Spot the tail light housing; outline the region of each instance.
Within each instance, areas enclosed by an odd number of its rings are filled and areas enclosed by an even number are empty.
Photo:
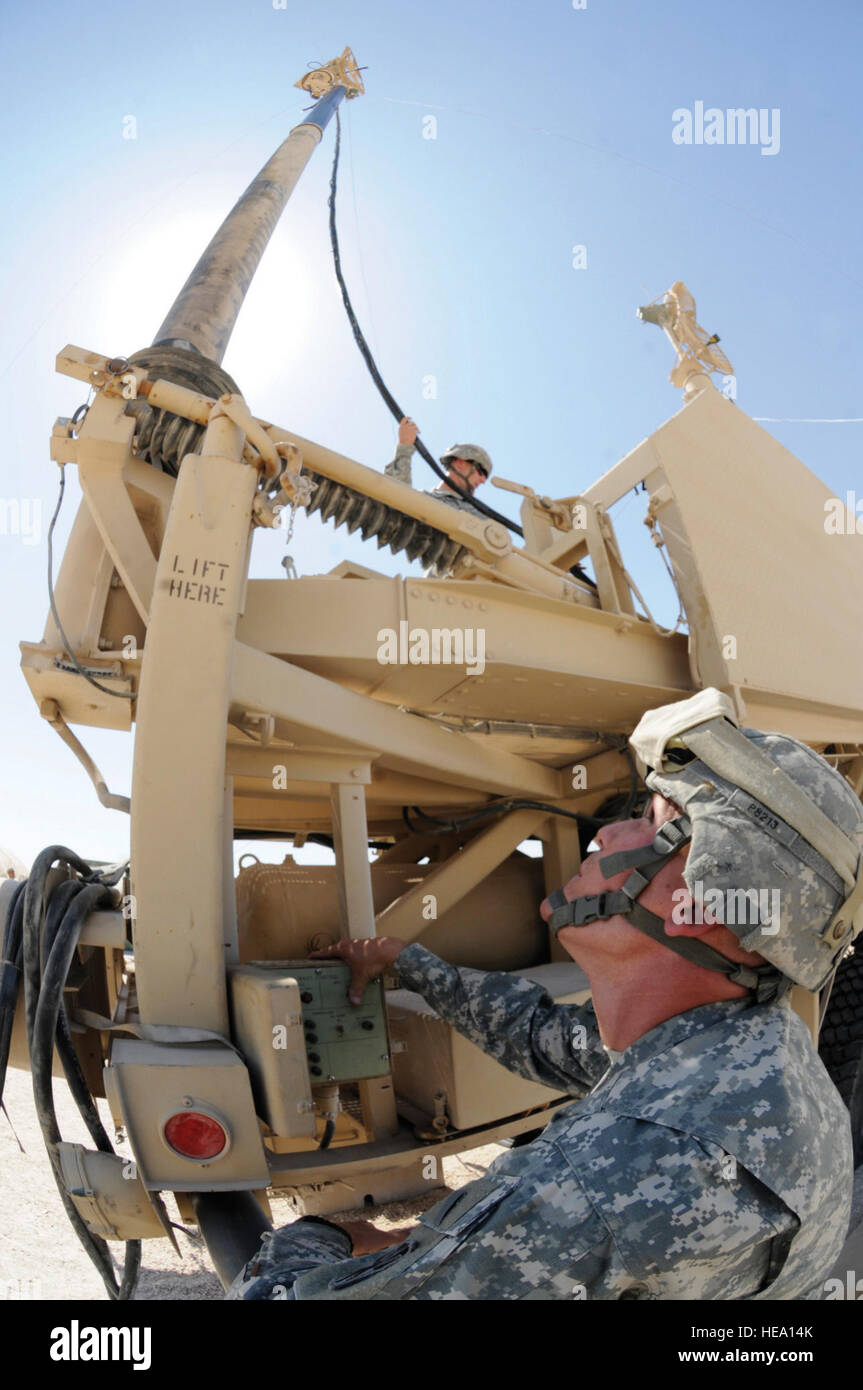
[[[162,1137],[167,1146],[174,1152],[185,1158],[199,1162],[209,1162],[224,1156],[230,1147],[230,1132],[224,1120],[203,1108],[189,1106],[176,1111],[167,1118],[162,1127]]]

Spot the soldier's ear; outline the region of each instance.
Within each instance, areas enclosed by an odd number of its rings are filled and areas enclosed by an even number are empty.
[[[672,892],[672,903],[671,910],[665,920],[665,931],[670,936],[680,936],[701,937],[718,925],[722,925],[722,919],[715,909],[701,898],[694,900],[687,887],[681,886]]]

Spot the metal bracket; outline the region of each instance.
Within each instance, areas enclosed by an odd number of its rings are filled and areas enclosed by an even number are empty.
[[[365,89],[355,57],[350,47],[345,47],[341,56],[307,73],[293,85],[309,92],[316,101],[335,87],[340,85],[345,88],[347,100],[353,98],[363,93]]]

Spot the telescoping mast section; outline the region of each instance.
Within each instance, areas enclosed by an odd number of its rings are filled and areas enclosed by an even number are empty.
[[[310,73],[295,84],[318,98],[305,120],[296,126],[261,170],[224,221],[198,261],[158,331],[152,346],[167,346],[191,349],[215,362],[221,362],[244,299],[261,258],[289,198],[339,104],[362,93],[365,88],[351,50],[346,48],[341,57]]]

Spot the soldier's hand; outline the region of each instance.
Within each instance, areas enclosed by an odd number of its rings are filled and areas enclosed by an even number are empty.
[[[400,445],[414,445],[419,432],[418,426],[409,417],[405,417],[399,422],[398,433],[398,441]]]
[[[337,1223],[351,1238],[353,1245],[353,1256],[359,1256],[385,1249],[400,1244],[407,1239],[413,1229],[412,1226],[397,1227],[386,1230],[381,1230],[368,1221],[342,1221]]]
[[[340,958],[350,965],[352,973],[349,994],[350,1002],[356,1005],[361,1004],[364,990],[367,983],[383,974],[405,947],[406,943],[396,938],[345,939],[310,953],[310,958]]]

